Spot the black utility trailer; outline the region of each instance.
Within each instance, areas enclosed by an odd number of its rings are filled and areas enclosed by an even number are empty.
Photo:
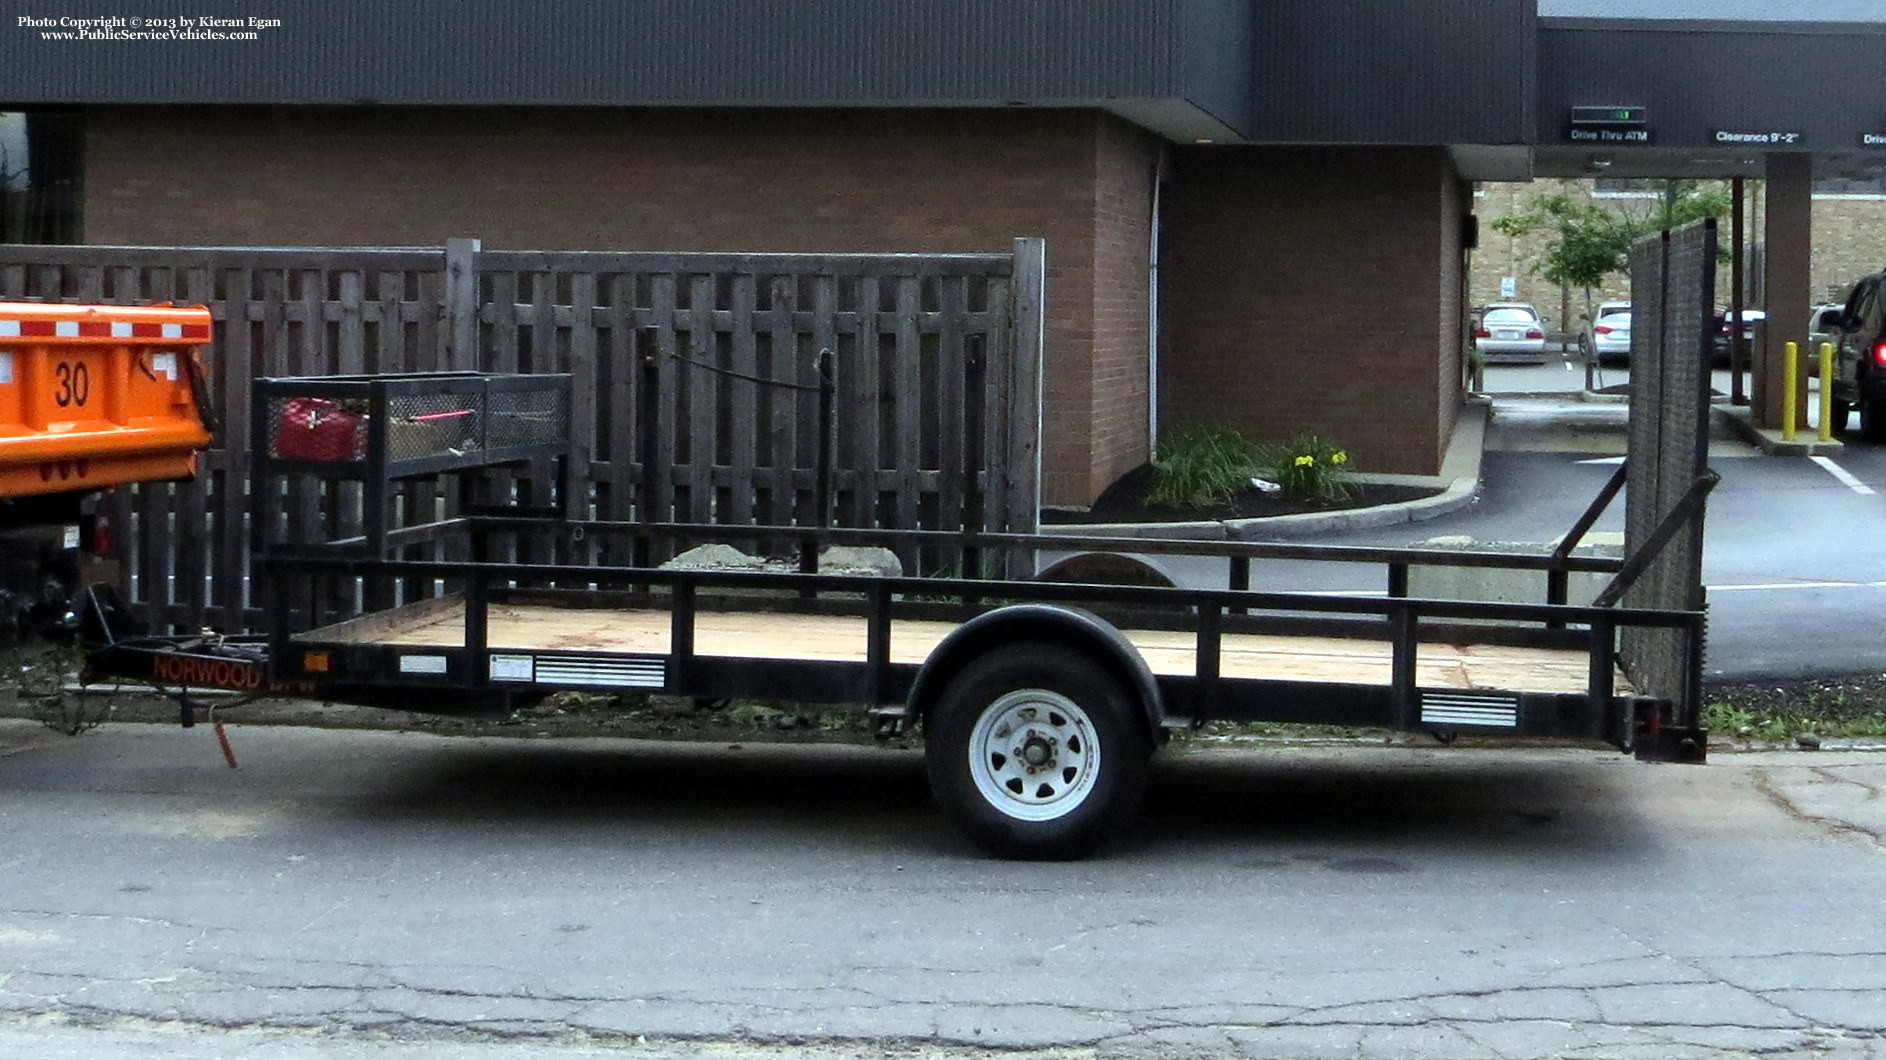
[[[361,484],[307,503],[362,506],[365,532],[323,541],[277,541],[266,512],[257,515],[254,570],[273,625],[264,637],[143,637],[101,596],[92,616],[92,672],[149,680],[179,693],[207,686],[444,713],[500,711],[562,689],[851,704],[873,713],[882,732],[920,726],[932,788],[946,814],[981,847],[1006,856],[1069,857],[1089,851],[1132,811],[1152,752],[1172,729],[1221,719],[1368,726],[1453,738],[1465,733],[1593,742],[1653,759],[1699,761],[1703,612],[1617,607],[1621,591],[1701,508],[1702,481],[1638,554],[1622,560],[1575,555],[1573,548],[1623,482],[1621,472],[1551,555],[1040,535],[608,522],[571,517],[564,503],[476,485],[490,469],[533,465],[553,485],[567,446],[567,377],[449,376],[260,381],[253,488],[262,505],[293,504],[308,477]],[[1043,581],[1033,576],[1051,556],[1099,552],[1218,558],[1228,571],[1225,590]],[[1494,603],[1409,597],[1409,569],[1421,565],[1532,570],[1546,587],[1541,603]],[[1253,562],[1332,560],[1381,567],[1380,598],[1250,591]],[[1620,630],[1665,629],[1687,675],[1672,695],[1640,695],[1618,664]],[[834,544],[897,548],[954,577],[878,577],[821,572],[818,551]],[[310,460],[305,437],[281,443],[313,397],[359,420],[360,444]],[[654,561],[700,542],[729,542],[781,558],[776,571],[662,569]],[[446,517],[390,502],[401,475],[464,472],[456,514]],[[1615,576],[1593,606],[1566,605],[1567,577],[1585,571]],[[398,558],[421,544],[436,558]]]

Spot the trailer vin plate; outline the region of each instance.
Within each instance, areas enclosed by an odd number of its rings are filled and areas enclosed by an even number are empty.
[[[489,675],[491,680],[525,681],[534,681],[533,658],[527,655],[507,655],[492,654],[489,660]]]

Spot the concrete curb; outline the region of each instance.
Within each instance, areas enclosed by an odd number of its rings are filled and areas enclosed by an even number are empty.
[[[1236,540],[1254,540],[1271,537],[1302,537],[1342,530],[1375,528],[1431,519],[1465,508],[1476,499],[1481,488],[1477,476],[1455,480],[1440,495],[1411,501],[1325,513],[1307,513],[1258,519],[1232,520],[1225,524],[1229,537]]]
[[[1357,473],[1353,477],[1356,481],[1439,486],[1443,490],[1435,496],[1371,507],[1248,519],[1162,523],[1058,524],[1048,532],[1077,534],[1085,536],[1185,540],[1253,540],[1315,536],[1342,530],[1377,528],[1437,518],[1470,505],[1480,493],[1480,471],[1490,410],[1486,404],[1470,403],[1463,408],[1438,476]]]
[[[1746,406],[1718,404],[1713,407],[1713,414],[1718,424],[1769,456],[1796,456],[1800,457],[1837,454],[1845,448],[1840,440],[1821,441],[1814,437],[1803,437],[1807,432],[1798,432],[1795,441],[1783,440],[1780,430],[1758,427],[1753,423],[1751,410]]]

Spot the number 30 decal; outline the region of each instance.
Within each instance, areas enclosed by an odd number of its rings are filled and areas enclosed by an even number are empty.
[[[89,396],[89,372],[85,363],[69,362],[58,362],[55,369],[58,382],[54,397],[56,404],[61,407],[84,406]]]

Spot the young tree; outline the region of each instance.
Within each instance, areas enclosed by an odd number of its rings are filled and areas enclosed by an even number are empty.
[[[1656,232],[1727,214],[1730,207],[1730,195],[1718,188],[1704,188],[1693,180],[1661,180],[1648,182],[1659,194],[1654,207],[1633,210],[1629,207],[1649,200],[1620,200],[1624,205],[1614,209],[1558,192],[1540,197],[1527,210],[1497,218],[1491,226],[1503,233],[1518,237],[1547,229],[1554,233],[1532,270],[1556,286],[1585,289],[1588,308],[1591,288],[1600,285],[1607,276],[1627,270],[1629,249],[1637,241]]]

